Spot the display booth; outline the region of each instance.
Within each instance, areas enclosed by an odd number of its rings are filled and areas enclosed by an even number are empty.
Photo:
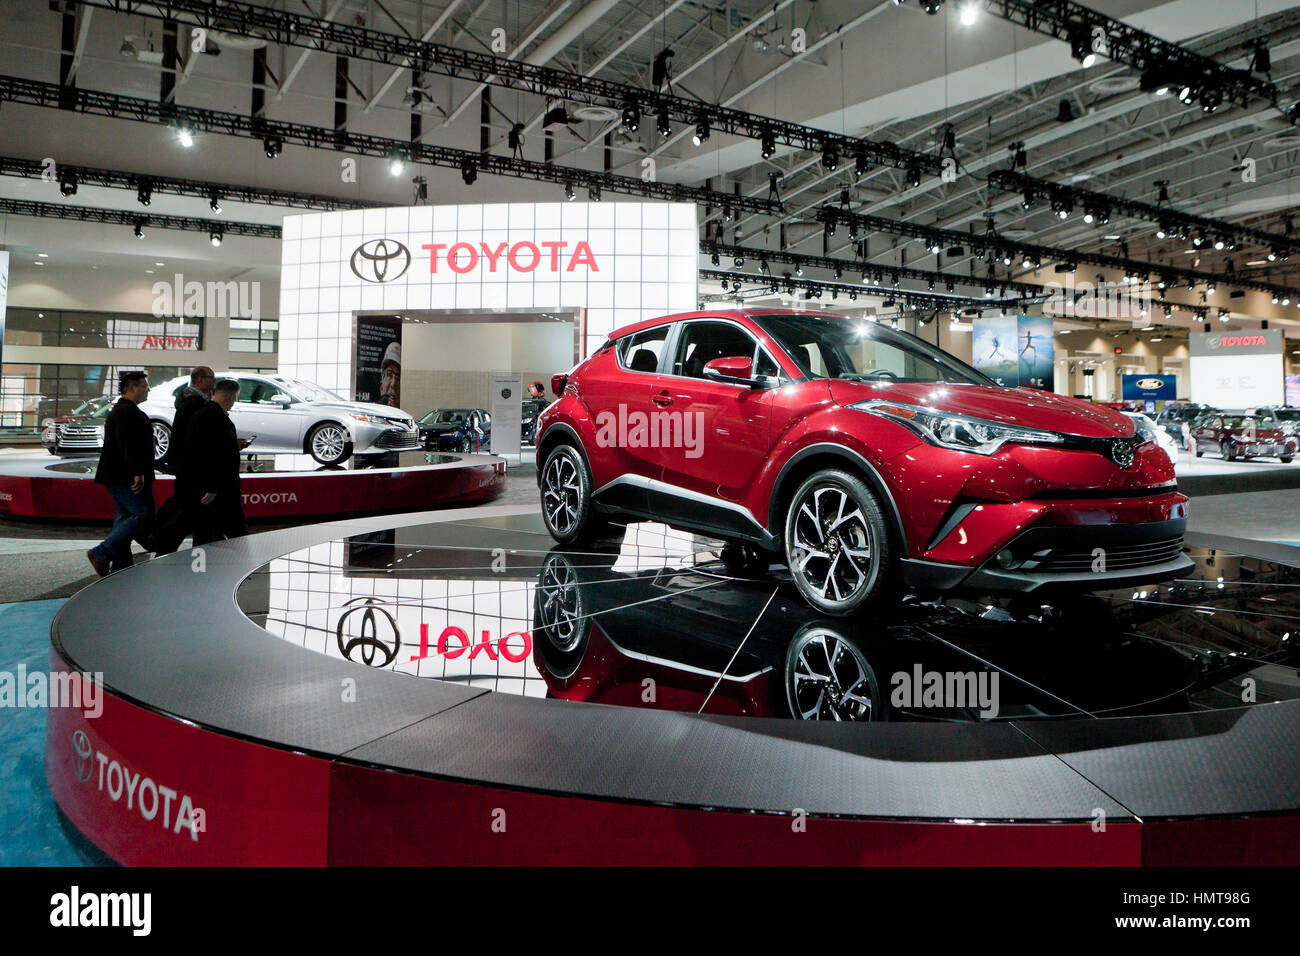
[[[589,354],[614,329],[645,318],[694,308],[697,301],[697,214],[694,205],[647,202],[563,202],[454,205],[327,212],[285,217],[283,230],[279,361],[282,374],[311,381],[352,398],[358,398],[359,350],[373,352],[380,365],[392,337],[379,350],[372,315],[408,317],[416,313],[455,313],[457,321],[473,325],[478,312],[487,322],[511,313],[563,312],[575,316],[575,360]],[[495,356],[439,354],[432,342],[425,355],[403,347],[402,364],[445,371],[480,370],[488,377],[503,367]],[[426,409],[407,407],[418,418]]]

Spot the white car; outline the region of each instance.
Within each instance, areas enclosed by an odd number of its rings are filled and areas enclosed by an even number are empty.
[[[1139,432],[1148,431],[1155,439],[1160,448],[1168,455],[1172,463],[1176,465],[1178,461],[1179,447],[1176,441],[1164,428],[1158,427],[1154,421],[1144,413],[1124,411],[1124,414],[1133,419]]]
[[[240,383],[240,394],[230,414],[240,438],[256,437],[246,453],[308,453],[320,464],[338,464],[353,456],[419,449],[421,445],[413,416],[399,409],[382,405],[348,401],[325,389],[304,381],[271,374],[239,373],[218,374],[218,378],[233,378]],[[140,406],[150,418],[153,429],[156,459],[162,459],[170,445],[175,398],[190,383],[187,375],[151,387],[149,399]]]

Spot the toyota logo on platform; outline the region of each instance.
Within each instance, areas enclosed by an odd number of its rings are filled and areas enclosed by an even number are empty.
[[[336,627],[336,640],[339,651],[345,659],[370,667],[386,667],[393,662],[402,644],[395,617],[382,607],[376,598],[369,596],[351,599],[343,605],[347,609],[338,620]],[[349,619],[356,619],[356,633],[352,632]]]
[[[411,262],[411,254],[408,248],[398,241],[384,238],[369,240],[358,246],[351,256],[350,267],[356,276],[366,282],[383,283],[399,279],[408,269]]]
[[[90,779],[92,771],[92,748],[87,735],[83,730],[76,730],[72,736],[71,746],[74,762],[74,769],[79,781],[83,783]]]

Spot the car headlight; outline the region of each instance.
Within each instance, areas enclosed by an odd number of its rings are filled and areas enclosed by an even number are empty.
[[[1156,441],[1158,444],[1158,437],[1154,428],[1139,419],[1133,419],[1135,427],[1135,433],[1142,439],[1144,443]]]
[[[877,400],[853,403],[852,408],[889,418],[910,428],[932,445],[990,456],[1008,442],[1027,444],[1061,444],[1066,439],[1058,433],[1001,423],[909,404]]]
[[[377,416],[362,414],[351,414],[350,417],[359,422],[381,424],[385,422],[385,420]]]

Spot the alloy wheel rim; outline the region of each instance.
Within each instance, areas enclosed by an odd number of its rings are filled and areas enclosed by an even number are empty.
[[[155,449],[155,459],[159,459],[166,455],[169,448],[169,442],[170,434],[168,429],[159,424],[155,423],[152,430],[153,434]]]
[[[318,458],[327,461],[333,461],[341,456],[345,442],[345,438],[339,429],[335,427],[326,427],[318,430],[313,438],[312,444],[314,452]]]
[[[561,454],[554,457],[547,468],[543,491],[543,505],[547,520],[553,530],[561,535],[569,533],[576,524],[581,504],[582,491],[576,465],[568,455]]]
[[[873,580],[876,549],[872,530],[860,505],[839,485],[824,484],[815,486],[798,501],[791,531],[791,573],[797,576],[809,591],[830,604],[842,604],[850,600]]]
[[[859,650],[835,632],[825,628],[817,628],[796,638],[794,665],[788,677],[791,709],[800,720],[867,721],[873,719],[874,709],[869,666]]]

